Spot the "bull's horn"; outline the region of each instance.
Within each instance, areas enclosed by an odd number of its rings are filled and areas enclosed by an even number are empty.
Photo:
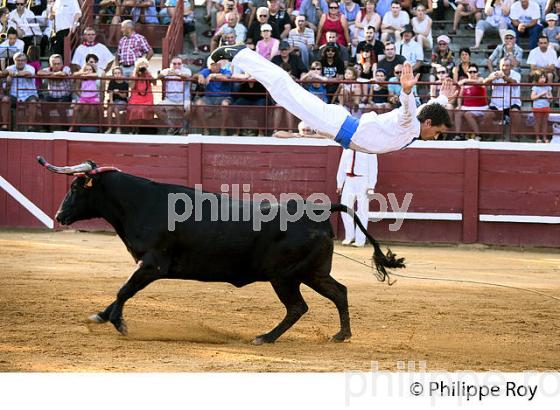
[[[92,162],[88,161],[78,165],[73,166],[69,166],[59,167],[52,165],[45,160],[42,156],[38,156],[37,160],[41,165],[45,167],[49,170],[56,173],[65,174],[86,173],[94,169],[94,165]]]

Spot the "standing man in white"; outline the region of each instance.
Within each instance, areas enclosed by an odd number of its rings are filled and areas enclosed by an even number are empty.
[[[354,204],[357,200],[357,215],[363,225],[367,229],[368,224],[369,202],[368,196],[373,195],[375,186],[377,182],[378,166],[376,155],[359,152],[349,149],[344,150],[340,159],[337,175],[337,194],[341,194],[341,203],[351,209],[354,209]],[[364,247],[366,240],[365,234],[358,228],[357,230],[353,218],[349,214],[341,213],[345,231],[345,238],[341,244],[347,246],[353,243],[354,247]]]

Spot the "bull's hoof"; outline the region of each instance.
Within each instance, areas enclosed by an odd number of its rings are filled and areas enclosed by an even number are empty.
[[[262,344],[268,343],[272,343],[275,341],[267,339],[265,335],[255,337],[252,341],[252,345],[257,346],[264,345]]]
[[[128,336],[128,330],[126,322],[123,320],[121,320],[120,324],[115,328],[124,336]]]
[[[331,337],[330,341],[336,343],[340,343],[344,342],[349,341],[352,335],[351,334],[351,333],[342,332],[338,332],[338,333]]]
[[[100,324],[105,323],[109,320],[103,319],[99,314],[95,314],[93,315],[92,315],[87,319],[91,322]]]

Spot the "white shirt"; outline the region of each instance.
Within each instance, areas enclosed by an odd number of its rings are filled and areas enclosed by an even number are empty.
[[[394,27],[401,28],[408,24],[409,24],[410,20],[409,14],[401,10],[398,16],[399,17],[394,17],[391,11],[388,11],[384,16],[382,22],[382,24]]]
[[[353,173],[357,176],[367,176],[367,188],[374,188],[377,182],[378,166],[377,155],[360,152],[349,149],[345,149],[342,154],[339,164],[337,175],[337,188],[343,188],[345,180],[350,177],[348,174],[352,172],[352,162],[354,162]]]
[[[72,59],[72,63],[80,66],[81,67],[85,64],[87,55],[90,54],[95,54],[99,60],[97,64],[99,68],[106,69],[107,65],[114,60],[114,55],[110,51],[105,45],[97,42],[94,46],[87,46],[83,44],[77,47],[74,54]]]
[[[190,92],[191,82],[187,80],[180,79],[180,77],[174,75],[169,72],[173,69],[167,68],[162,71],[161,75],[165,76],[167,80],[165,82],[165,99],[172,102],[181,103],[185,102],[190,101]],[[192,76],[192,71],[188,68],[183,66],[180,71],[182,75]],[[178,80],[172,80],[173,78]]]
[[[35,18],[36,18],[35,14],[28,9],[25,9],[23,14],[20,16],[17,12],[17,10],[13,10],[13,11],[9,13],[8,20],[8,27],[12,27],[18,29],[18,28],[24,32],[25,37],[31,36],[34,34],[29,25],[29,23],[35,23]]]
[[[67,29],[71,29],[74,23],[74,17],[77,13],[81,18],[81,10],[77,0],[55,0],[53,7],[53,11],[55,14],[55,28],[57,32],[63,30]]]
[[[557,54],[553,47],[549,47],[545,53],[542,52],[539,47],[537,47],[531,50],[527,59],[527,64],[532,65],[539,67],[545,67],[548,65],[556,65],[557,59]]]
[[[516,2],[512,4],[509,17],[513,20],[517,20],[521,23],[526,24],[530,23],[533,19],[539,19],[541,15],[540,7],[537,3],[533,1],[529,1],[528,9],[523,9],[520,1],[516,1]]]
[[[234,28],[233,28],[236,34],[236,43],[244,43],[246,40],[247,33],[247,29],[243,24],[239,23],[238,22]],[[215,33],[221,35],[226,27],[230,27],[227,23],[220,27],[220,29]]]
[[[401,107],[392,111],[379,115],[372,111],[363,115],[360,120],[356,131],[352,137],[351,142],[363,149],[371,153],[379,154],[403,149],[413,142],[415,138],[419,138],[421,126],[419,121],[416,116],[417,110],[414,93],[405,94],[401,92],[400,97]],[[441,95],[428,103],[436,102],[443,105],[448,103],[447,97]]]
[[[423,61],[424,57],[423,47],[417,42],[412,39],[408,43],[401,41],[395,44],[397,54],[402,55],[409,62],[413,65],[418,61]]]
[[[506,82],[502,77],[493,81],[492,91],[490,105],[499,109],[509,108],[515,104],[522,108],[520,96],[521,93],[520,86],[502,86]],[[509,77],[519,83],[521,82],[521,74],[511,69],[508,77]]]
[[[14,46],[10,46],[9,41],[10,40],[6,40],[0,44],[0,57],[3,58],[7,57],[7,53],[11,58],[17,52],[24,52],[24,49],[25,45],[23,41],[19,39],[16,39]]]

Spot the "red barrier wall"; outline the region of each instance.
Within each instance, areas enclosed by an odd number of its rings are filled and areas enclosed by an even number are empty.
[[[406,219],[398,231],[392,232],[388,227],[395,221],[390,219],[371,224],[369,229],[378,239],[410,242],[485,243],[494,244],[560,246],[560,218],[552,223],[486,222],[478,220],[485,215],[509,216],[522,215],[540,217],[560,217],[560,150],[553,146],[545,147],[527,144],[489,143],[425,143],[418,147],[379,156],[379,176],[376,191],[385,195],[393,193],[400,205],[408,192],[414,196],[407,212],[417,213],[426,220]],[[341,148],[325,141],[294,140],[284,141],[265,138],[171,137],[163,141],[161,137],[122,137],[123,142],[115,142],[118,137],[107,137],[60,133],[55,139],[34,139],[21,135],[0,136],[0,174],[48,215],[53,216],[69,186],[71,178],[50,173],[38,166],[34,158],[40,154],[56,165],[75,164],[91,158],[100,165],[113,165],[126,172],[164,182],[191,186],[202,184],[204,190],[219,192],[222,184],[250,184],[250,192],[263,192],[275,194],[295,192],[305,197],[313,193],[326,193],[336,202],[336,174]],[[0,188],[0,227],[42,227],[41,223]],[[104,229],[108,226],[96,221],[89,221],[73,228]],[[443,215],[454,215],[461,220],[434,220]],[[370,211],[380,211],[380,205],[374,201]]]

